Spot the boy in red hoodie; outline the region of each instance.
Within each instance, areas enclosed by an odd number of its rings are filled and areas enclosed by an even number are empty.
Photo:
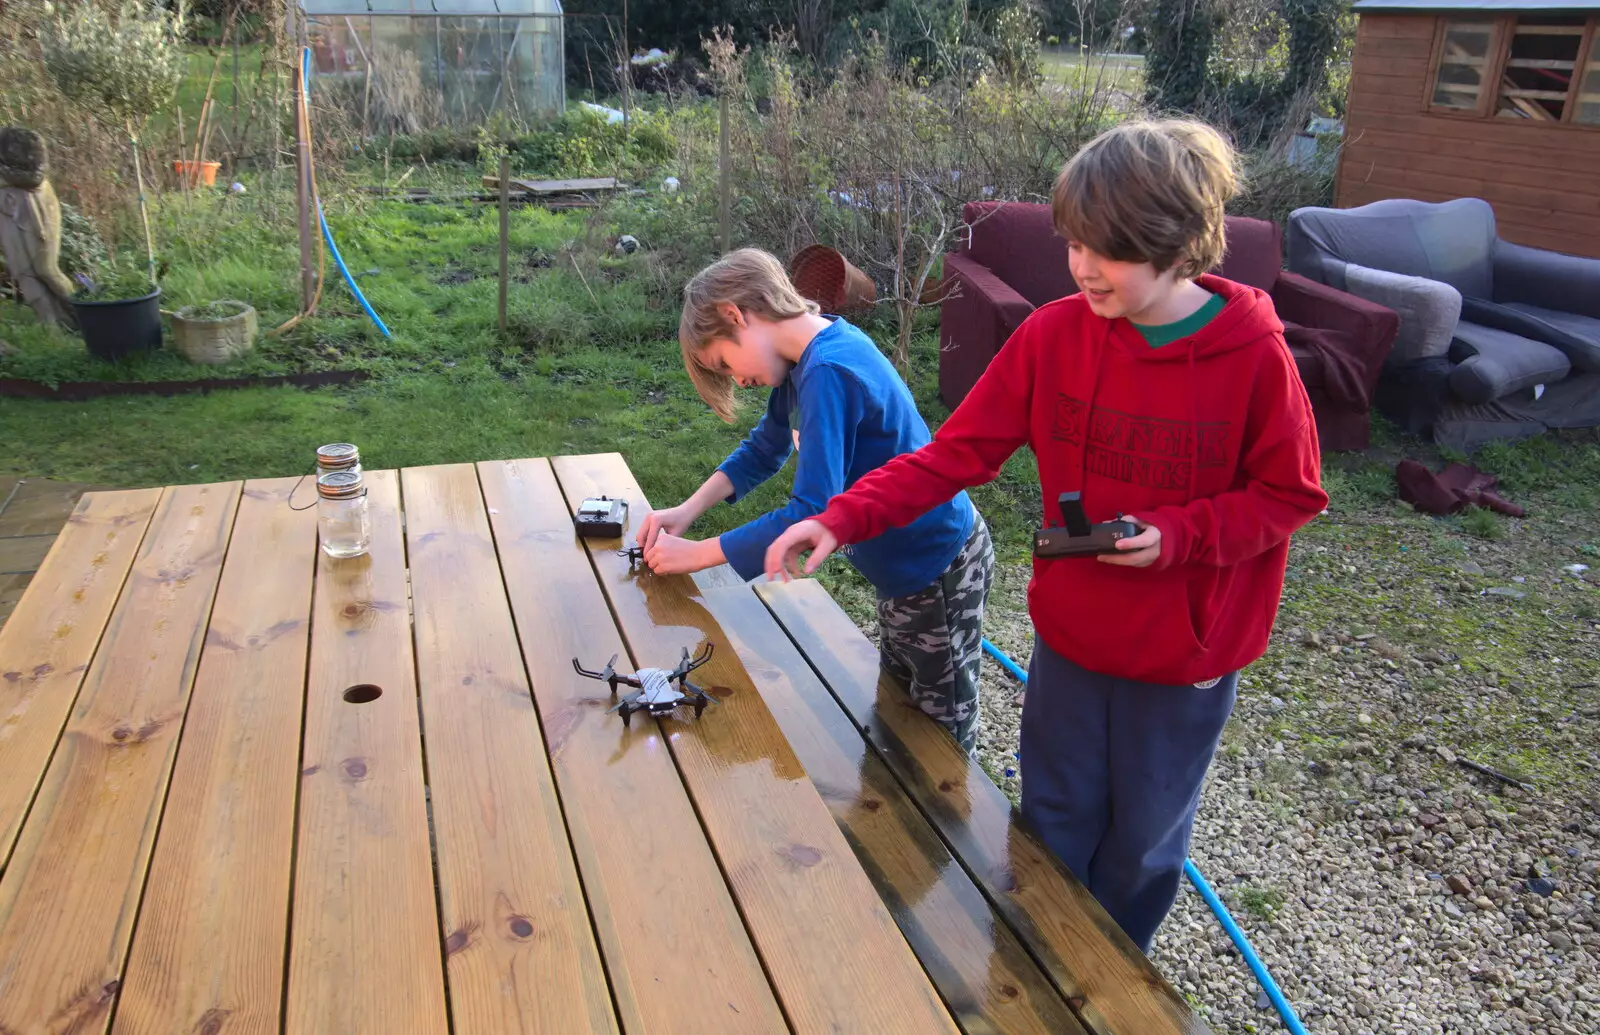
[[[1091,522],[1127,517],[1141,529],[1106,556],[1035,559],[1028,603],[1036,635],[1021,726],[1022,815],[1144,952],[1175,899],[1204,777],[1234,702],[1239,669],[1263,655],[1279,603],[1291,534],[1325,508],[1313,414],[1268,295],[1206,273],[1224,256],[1223,207],[1236,188],[1236,156],[1217,132],[1200,123],[1170,120],[1124,124],[1096,138],[1066,165],[1053,192],[1053,217],[1080,292],[1041,307],[1025,320],[929,445],[894,459],[833,499],[819,517],[794,525],[769,548],[767,574],[787,579],[809,549],[808,575],[834,550],[900,526],[964,489],[993,480],[1014,450],[1028,444],[1036,455],[1047,509],[1065,492],[1078,492]]]

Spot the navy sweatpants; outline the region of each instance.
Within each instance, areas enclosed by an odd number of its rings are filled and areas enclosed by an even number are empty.
[[[1175,901],[1203,780],[1236,697],[1237,672],[1208,688],[1146,684],[1092,673],[1060,656],[1036,638],[1021,722],[1021,809],[1024,819],[1087,888],[1142,951],[1148,953],[1153,936]]]

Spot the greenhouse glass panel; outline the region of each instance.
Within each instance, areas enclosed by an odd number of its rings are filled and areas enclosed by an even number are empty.
[[[440,127],[469,128],[499,113],[523,124],[559,115],[565,108],[563,23],[558,0],[302,0],[304,39],[312,51],[312,87],[317,104],[338,109],[366,134],[413,133]]]

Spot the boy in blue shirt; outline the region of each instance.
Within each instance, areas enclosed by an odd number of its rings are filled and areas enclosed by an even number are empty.
[[[776,258],[758,249],[740,249],[703,270],[687,284],[679,334],[686,369],[702,398],[727,422],[735,418],[734,386],[772,386],[766,412],[742,443],[686,502],[647,515],[637,536],[651,570],[663,574],[689,573],[727,562],[746,582],[763,573],[766,548],[793,524],[816,515],[863,475],[931,440],[909,391],[871,339],[844,319],[821,316],[817,305],[799,296]],[[993,552],[988,529],[964,491],[912,522],[854,546],[847,556],[877,590],[881,663],[905,684],[917,706],[948,729],[967,752],[975,751],[978,728],[978,678],[983,610],[992,578]],[[682,538],[693,522],[720,500],[735,501],[781,470],[791,452],[798,452],[792,495],[787,505],[712,540]]]

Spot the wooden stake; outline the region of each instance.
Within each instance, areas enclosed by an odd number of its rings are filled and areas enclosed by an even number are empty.
[[[296,64],[292,78],[295,95],[294,107],[295,113],[297,191],[301,279],[304,311],[310,311],[316,287],[316,278],[312,260],[313,242],[312,230],[311,189],[309,170],[309,130],[304,101],[305,95],[302,69]]]
[[[133,153],[138,193],[138,204],[146,247],[148,277],[152,285],[156,283],[156,266],[153,255],[153,243],[148,216],[148,210],[139,149],[139,142],[131,120],[127,125],[127,129]]]
[[[507,329],[508,261],[510,164],[508,155],[502,155],[500,159],[499,180],[500,195],[499,200],[500,209],[498,323],[500,332],[504,334]]]
[[[721,249],[725,255],[731,248],[731,183],[729,127],[730,117],[728,95],[723,91],[720,96],[719,184]]]

